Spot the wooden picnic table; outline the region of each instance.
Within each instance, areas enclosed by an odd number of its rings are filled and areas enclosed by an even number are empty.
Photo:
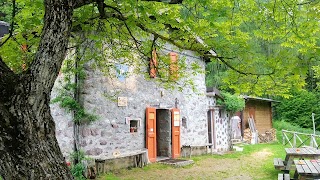
[[[286,156],[284,161],[285,169],[285,170],[289,171],[291,168],[291,167],[293,164],[294,159],[306,159],[304,158],[311,159],[318,159],[320,155],[320,150],[319,150],[315,148],[311,148],[307,147],[309,148],[285,148]]]
[[[296,170],[294,175],[294,179],[304,180],[308,178],[313,179],[320,178],[320,160],[294,160],[294,163],[296,167]]]

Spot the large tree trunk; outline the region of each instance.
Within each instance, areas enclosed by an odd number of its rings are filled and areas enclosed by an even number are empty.
[[[64,0],[45,0],[45,10],[44,25],[40,44],[34,60],[28,71],[23,74],[18,75],[11,71],[0,58],[0,175],[5,179],[72,179],[68,168],[65,163],[57,142],[55,135],[55,124],[50,113],[49,102],[50,104],[50,94],[65,55],[70,34],[73,6],[72,1]]]

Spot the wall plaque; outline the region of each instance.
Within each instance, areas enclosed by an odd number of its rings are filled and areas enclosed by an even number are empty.
[[[178,112],[174,112],[174,126],[180,126],[180,113]]]
[[[118,97],[118,106],[120,107],[127,106],[127,97]]]

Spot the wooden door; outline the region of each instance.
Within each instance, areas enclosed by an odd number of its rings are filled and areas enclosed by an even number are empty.
[[[212,136],[210,137],[209,138],[209,144],[212,144],[212,147],[210,148],[216,149],[217,147],[216,133],[215,126],[216,123],[214,117],[215,119],[214,114],[214,109],[210,109],[208,112],[208,116],[210,117],[210,123],[208,123],[208,127],[209,127],[211,131],[210,135]],[[211,137],[211,142],[210,140]]]
[[[208,133],[208,143],[211,144],[213,143],[213,135],[212,130],[213,132],[212,126],[213,128],[212,123],[211,110],[207,111],[207,119]]]
[[[172,117],[171,115],[172,121],[172,158],[176,158],[180,157],[181,146],[180,137],[180,113],[179,109],[174,109],[176,108],[172,109]]]
[[[148,150],[148,157],[150,162],[156,162],[157,153],[156,140],[156,109],[151,107],[148,107],[146,110],[146,147]]]

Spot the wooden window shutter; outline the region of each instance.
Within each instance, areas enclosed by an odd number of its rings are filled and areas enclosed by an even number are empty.
[[[149,67],[150,67],[150,71],[149,73],[151,78],[155,78],[157,74],[157,56],[155,48],[152,52],[152,58],[151,56]]]
[[[24,54],[23,58],[23,62],[24,62],[22,65],[22,69],[24,72],[27,68],[26,61],[26,54],[28,50],[28,45],[27,44],[23,44],[22,46],[21,44],[21,49]]]
[[[169,70],[170,75],[170,79],[173,80],[177,80],[178,78],[178,60],[177,53],[173,52],[171,52],[169,53],[170,59],[170,72]]]

